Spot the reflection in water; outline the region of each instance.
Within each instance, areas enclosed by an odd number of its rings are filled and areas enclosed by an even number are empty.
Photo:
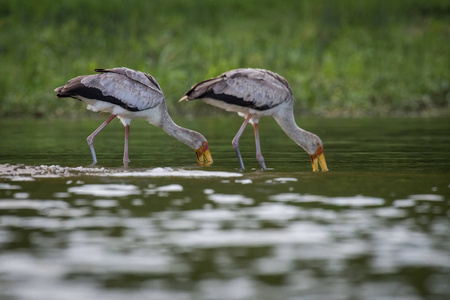
[[[142,158],[148,165],[127,169],[106,167],[86,168],[71,164],[67,167],[43,165],[34,174],[26,173],[26,168],[19,168],[20,174],[4,174],[0,179],[0,297],[4,299],[196,299],[444,299],[450,292],[448,283],[450,266],[448,241],[450,193],[448,139],[441,133],[434,147],[436,168],[431,168],[422,162],[430,159],[429,154],[421,150],[422,140],[409,137],[402,129],[402,137],[389,140],[385,134],[386,128],[369,127],[374,142],[355,143],[350,146],[332,135],[322,134],[329,143],[327,155],[331,171],[327,173],[311,173],[307,160],[302,168],[297,147],[280,141],[284,161],[278,160],[279,153],[264,153],[276,170],[236,172],[234,154],[228,155],[219,148],[214,158],[226,160],[207,168],[186,164],[183,157],[177,157],[175,163],[156,161],[148,157]],[[340,136],[349,136],[355,131],[349,126],[324,126]],[[397,148],[413,151],[391,160]],[[246,152],[244,134],[241,153],[255,155],[252,147]],[[429,128],[432,135],[440,130],[427,123],[421,130]],[[222,142],[211,134],[211,149]],[[60,153],[50,159],[58,161]],[[228,141],[223,150],[229,151]]]
[[[0,265],[2,269],[2,296],[24,299],[73,299],[102,297],[139,299],[151,295],[157,299],[267,299],[309,296],[315,299],[335,297],[392,298],[420,299],[423,295],[443,297],[448,291],[446,270],[450,267],[445,239],[448,235],[448,199],[442,194],[434,193],[382,198],[362,195],[337,197],[296,192],[303,177],[282,177],[267,173],[256,173],[245,179],[233,179],[229,181],[176,178],[169,185],[166,178],[137,180],[126,177],[115,183],[106,182],[101,178],[83,177],[83,180],[63,178],[54,185],[49,184],[56,179],[39,179],[33,182],[5,182],[0,185],[0,223]],[[433,186],[448,193],[444,181],[431,180]],[[44,195],[37,191],[34,186],[47,185]],[[373,179],[370,173],[365,180]],[[327,176],[332,181],[338,178]]]
[[[77,186],[69,188],[67,192],[80,195],[88,195],[108,197],[121,197],[130,195],[141,194],[137,187],[133,185],[115,184],[84,184],[86,185]]]
[[[368,197],[359,195],[351,197],[328,197],[313,195],[302,195],[294,193],[282,193],[268,197],[272,200],[286,202],[286,201],[299,202],[317,202],[324,203],[332,205],[341,206],[353,206],[357,207],[362,206],[377,206],[385,204],[383,198]]]
[[[174,177],[178,178],[182,177],[187,178],[205,178],[216,177],[220,178],[241,177],[243,174],[232,172],[213,171],[193,170],[187,170],[179,169],[175,170],[171,168],[156,168],[149,170],[143,171],[121,172],[107,174],[107,176],[118,177],[158,177],[156,178],[165,177]]]

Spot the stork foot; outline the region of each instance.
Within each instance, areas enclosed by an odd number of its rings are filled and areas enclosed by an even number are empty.
[[[88,143],[90,148],[93,161],[90,166],[92,166],[96,165],[97,162],[96,155],[93,144],[93,139],[90,143],[89,137],[88,139]]]
[[[237,157],[240,165],[240,169],[242,170],[246,170],[245,169],[242,158],[240,152],[239,148],[237,147],[238,146],[234,147],[236,154]]]
[[[266,170],[267,169],[265,163],[264,159],[262,155],[260,155],[258,156],[257,154],[257,159],[258,161],[262,169],[262,170]]]
[[[123,159],[125,160],[123,160],[124,168],[128,168],[128,166],[130,162],[129,158],[128,160]]]

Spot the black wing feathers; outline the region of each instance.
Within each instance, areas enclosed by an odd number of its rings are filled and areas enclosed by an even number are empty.
[[[278,74],[266,70],[258,69],[238,69],[226,72],[215,78],[205,80],[193,86],[185,95],[189,100],[207,98],[224,102],[228,104],[259,110],[265,110],[270,109],[284,102],[292,99],[292,92],[286,80]]]
[[[59,98],[69,97],[82,101],[79,98],[79,96],[86,98],[91,99],[112,103],[130,111],[139,111],[139,109],[135,107],[129,107],[127,104],[112,96],[107,96],[103,95],[102,91],[96,88],[92,88],[88,87],[81,83],[82,79],[88,76],[79,76],[70,80],[66,85],[58,88],[55,90],[58,92],[56,96]]]
[[[130,111],[140,111],[153,108],[164,102],[164,95],[158,83],[151,75],[141,72],[126,68],[115,68],[111,69],[95,69],[96,72],[100,72],[102,74],[79,76],[70,80],[65,86],[55,89],[58,93],[57,97],[71,97],[80,100],[84,98],[111,103]]]
[[[247,101],[246,101],[242,98],[232,95],[228,94],[216,93],[212,90],[208,90],[207,92],[203,94],[200,98],[209,98],[222,101],[226,103],[243,107],[246,107],[258,110],[266,110],[272,108],[272,106],[264,105],[260,105],[258,106],[255,102]]]

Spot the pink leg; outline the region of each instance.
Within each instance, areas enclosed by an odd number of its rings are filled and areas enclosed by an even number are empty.
[[[256,149],[256,157],[261,166],[263,170],[266,170],[266,166],[261,152],[259,136],[258,125],[256,122],[254,125],[253,123],[255,137]]]
[[[97,162],[96,156],[94,148],[94,139],[100,132],[107,125],[116,117],[116,115],[112,115],[101,125],[87,138],[87,142],[90,148],[93,160],[92,166],[93,164],[94,166]]]
[[[242,170],[246,170],[245,169],[242,159],[239,149],[239,140],[245,128],[249,121],[252,116],[253,115],[249,114],[241,126],[239,130],[235,136],[232,141],[233,148],[234,148],[238,159]]]
[[[124,167],[127,167],[129,163],[130,162],[128,153],[128,149],[129,133],[130,125],[126,125],[125,130],[125,142],[124,151],[124,155],[123,159]]]

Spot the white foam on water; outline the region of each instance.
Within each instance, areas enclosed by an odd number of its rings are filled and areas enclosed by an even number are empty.
[[[12,170],[11,176],[7,174],[2,178],[7,178],[13,181],[31,181],[36,180],[33,178],[57,178],[84,175],[88,176],[121,177],[171,177],[194,178],[209,178],[213,177],[218,178],[227,178],[242,177],[244,174],[233,172],[217,171],[197,170],[175,169],[168,167],[160,167],[143,171],[139,170],[129,170],[99,167],[62,167],[58,165],[43,165],[39,166],[25,166],[18,171]]]
[[[418,194],[414,195],[410,195],[409,198],[414,200],[431,201],[443,201],[444,199],[445,198],[441,195],[431,194]]]
[[[214,193],[214,190],[212,189],[204,189],[204,194],[209,195]]]
[[[322,202],[324,201],[326,197],[322,196],[312,195],[302,195],[298,193],[281,193],[279,194],[273,195],[268,198],[271,200],[281,202]]]
[[[93,206],[103,208],[115,207],[118,205],[118,201],[117,200],[105,199],[98,199],[94,201],[93,202]]]
[[[276,182],[284,183],[289,182],[297,182],[298,180],[297,178],[285,177],[282,177],[278,178],[274,178],[273,180]]]
[[[12,185],[8,183],[0,183],[0,190],[14,190],[21,189],[21,186],[17,185]]]
[[[176,220],[167,220],[162,222],[162,228],[163,228],[167,230],[177,231],[190,230],[196,230],[197,228],[197,224],[198,223],[193,220],[189,220],[185,219],[178,220],[174,219]]]
[[[324,227],[304,224],[304,226],[294,226],[279,230],[274,229],[260,230],[256,231],[235,229],[236,230],[202,230],[193,232],[181,233],[178,232],[168,236],[169,243],[183,247],[206,248],[241,247],[252,247],[275,246],[286,244],[307,244],[326,243],[330,241],[330,235]]]
[[[335,197],[329,198],[325,200],[325,203],[338,206],[350,206],[354,207],[373,206],[379,206],[384,204],[385,200],[381,198],[363,196],[361,195],[356,195],[358,196],[350,197]]]
[[[393,206],[402,208],[405,207],[411,207],[415,206],[415,200],[411,199],[398,199],[393,202]]]
[[[37,174],[32,176],[35,178],[60,178],[63,176],[59,174]]]
[[[200,299],[226,299],[230,300],[249,299],[260,299],[254,295],[258,295],[258,290],[259,286],[252,280],[248,277],[236,277],[229,279],[216,279],[211,276],[199,281],[197,289],[200,291],[200,295],[205,295]],[[161,299],[176,299],[173,297],[169,297],[167,298],[158,298]],[[187,300],[183,298],[176,298],[178,299]],[[189,297],[188,299],[194,299]]]
[[[56,192],[52,195],[56,198],[69,198],[71,197],[70,193],[64,192]]]
[[[387,218],[402,218],[407,217],[407,212],[404,210],[392,207],[382,207],[384,208],[379,208],[375,213],[377,216]]]
[[[289,177],[279,177],[277,178],[269,179],[265,181],[268,184],[275,184],[284,183],[293,182],[297,182],[298,180],[297,178]]]
[[[59,208],[67,208],[68,206],[67,202],[56,200],[33,200],[29,199],[25,200],[17,199],[7,199],[3,200],[0,200],[0,210],[21,209],[32,209],[37,210],[56,207]]]
[[[207,196],[209,200],[219,204],[242,204],[249,205],[253,204],[253,199],[245,197],[245,196],[238,194],[212,194]]]
[[[136,206],[140,206],[144,204],[143,200],[141,199],[133,199],[132,204]]]
[[[203,222],[221,222],[225,221],[234,220],[236,219],[236,214],[233,212],[227,209],[216,209],[212,210],[192,210],[184,212],[183,217],[189,220],[193,220]]]
[[[25,176],[14,176],[8,177],[8,176],[4,178],[6,178],[11,179],[9,180],[17,182],[24,181],[35,181],[35,179],[31,177]]]
[[[214,177],[219,178],[223,178],[242,177],[243,175],[239,173],[219,171],[188,170],[180,169],[176,170],[166,167],[168,168],[157,168],[151,169],[144,171],[120,172],[112,173],[106,173],[102,176],[121,177],[172,177],[195,178],[209,178]]]
[[[381,198],[358,195],[351,197],[330,197],[315,195],[302,195],[298,193],[282,193],[270,196],[269,195],[269,199],[273,201],[284,202],[318,202],[331,205],[342,206],[362,207],[365,206],[379,206],[384,204],[385,200]]]
[[[14,193],[13,197],[17,199],[25,199],[29,198],[30,194],[26,192],[17,192],[19,193]]]
[[[183,191],[183,186],[182,186],[179,184],[169,184],[171,185],[162,186],[145,190],[146,193],[150,194],[154,194],[160,192],[179,192]]]
[[[293,270],[294,268],[291,260],[287,259],[282,259],[270,257],[271,258],[261,258],[256,260],[253,265],[253,269],[256,274],[265,276],[269,275],[273,276],[274,275],[280,275],[287,274]]]
[[[288,221],[296,218],[299,216],[300,210],[298,207],[292,205],[288,205],[280,203],[264,203],[266,204],[251,208],[248,212],[251,216],[255,217],[260,221]]]
[[[434,242],[429,237],[426,233],[413,231],[403,227],[397,226],[385,228],[373,232],[373,243],[371,243],[372,251],[375,255],[372,263],[375,270],[382,273],[390,273],[406,266],[420,266],[443,267],[448,268],[450,265],[450,261],[448,258],[448,254],[445,248],[437,248],[433,246]]]
[[[80,195],[88,195],[106,197],[121,197],[140,194],[139,188],[133,185],[117,184],[86,184],[81,186],[69,187],[68,192]]]
[[[248,184],[252,184],[254,182],[250,179],[239,179],[235,180],[236,183],[240,183],[244,185]]]

